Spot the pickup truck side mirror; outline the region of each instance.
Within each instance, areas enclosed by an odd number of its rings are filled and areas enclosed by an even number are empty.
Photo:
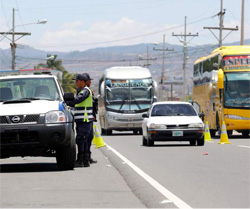
[[[142,116],[144,118],[148,118],[149,117],[148,113],[143,113]]]
[[[65,102],[68,101],[73,101],[74,99],[74,94],[72,93],[65,93],[63,96]]]

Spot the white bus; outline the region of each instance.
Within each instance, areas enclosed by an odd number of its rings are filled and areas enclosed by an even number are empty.
[[[109,68],[105,70],[103,75],[99,82],[99,119],[102,131],[102,134],[111,135],[113,130],[122,131],[133,131],[135,135],[138,133],[142,133],[142,113],[146,112],[152,104],[153,102],[157,101],[158,93],[157,83],[153,80],[150,71],[146,68],[135,66],[122,66],[120,67],[115,67]]]

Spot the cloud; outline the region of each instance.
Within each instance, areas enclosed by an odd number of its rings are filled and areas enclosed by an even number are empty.
[[[103,46],[120,45],[128,45],[140,43],[153,42],[157,39],[162,38],[162,34],[157,34],[150,36],[145,36],[134,39],[123,41],[111,42],[115,40],[125,39],[143,34],[149,33],[164,29],[162,27],[158,27],[152,24],[140,23],[127,17],[123,17],[118,21],[114,23],[110,21],[100,21],[95,23],[88,27],[82,22],[74,22],[65,24],[56,30],[50,31],[46,31],[43,35],[39,42],[39,48],[42,48],[52,50],[59,50],[63,51],[76,50],[85,50],[85,49]]]

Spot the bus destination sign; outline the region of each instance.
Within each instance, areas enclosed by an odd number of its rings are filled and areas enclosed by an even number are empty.
[[[250,56],[244,55],[246,56],[227,56],[223,57],[223,65],[225,70],[237,70],[246,69],[250,69]]]

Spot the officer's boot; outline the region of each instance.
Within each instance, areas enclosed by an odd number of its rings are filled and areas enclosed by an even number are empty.
[[[90,156],[88,152],[84,152],[83,163],[84,167],[90,167],[89,159],[89,155]]]
[[[76,162],[75,163],[79,162],[80,160],[80,153],[78,151]]]
[[[97,160],[95,160],[92,158],[91,157],[91,153],[90,151],[89,158],[89,162],[90,164],[94,164],[97,163]]]
[[[75,167],[84,167],[84,160],[83,162],[84,155],[81,151],[79,154],[78,152],[77,161],[75,163]]]

